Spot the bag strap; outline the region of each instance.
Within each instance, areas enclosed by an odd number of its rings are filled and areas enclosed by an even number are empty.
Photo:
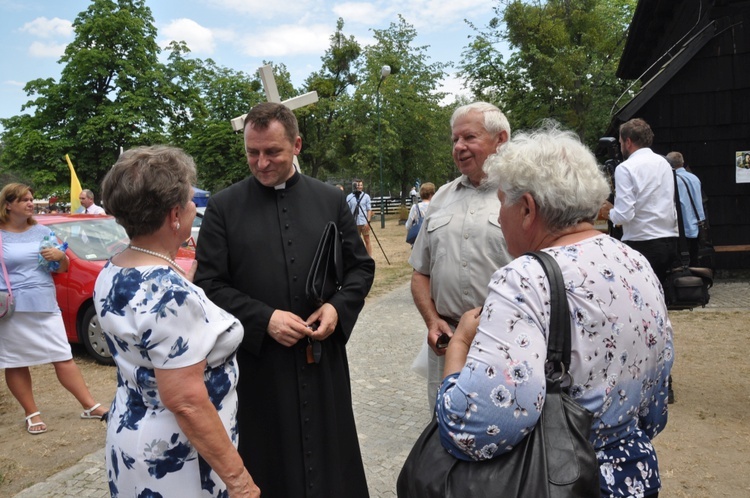
[[[3,274],[7,286],[8,292],[11,298],[11,300],[13,296],[10,281],[7,270],[4,260],[3,246],[3,242],[1,232],[0,234],[0,263],[2,266]]]
[[[559,266],[555,259],[547,253],[541,251],[525,253],[536,258],[541,265],[549,281],[550,309],[550,318],[547,341],[548,345],[547,358],[551,363],[555,371],[569,372],[571,357],[571,335],[570,314],[563,276]],[[560,369],[561,365],[565,370]]]
[[[696,205],[692,196],[689,186],[687,182],[684,178],[679,175],[675,176],[680,179],[682,181],[686,188],[690,202],[696,218],[699,222],[701,221],[699,215],[697,211]]]
[[[358,198],[355,194],[355,197],[357,200],[355,208],[353,212],[354,215],[357,216],[357,211],[361,212],[365,219],[367,218],[367,214],[364,211],[360,204],[362,199],[366,194],[363,191]]]

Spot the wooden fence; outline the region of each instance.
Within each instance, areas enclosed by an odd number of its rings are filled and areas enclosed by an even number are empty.
[[[391,199],[385,198],[385,214],[388,215],[394,214],[398,214],[400,206],[402,205],[402,199]],[[381,202],[379,198],[371,199],[371,203],[373,212],[373,216],[378,216],[381,212]],[[410,209],[412,205],[412,202],[410,198],[405,199],[405,204],[408,209]]]

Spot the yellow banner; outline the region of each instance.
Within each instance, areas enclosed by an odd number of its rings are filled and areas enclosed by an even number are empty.
[[[71,175],[70,202],[71,207],[70,212],[74,213],[81,207],[79,198],[82,188],[77,176],[75,170],[71,161],[67,153],[65,158],[69,167]]]

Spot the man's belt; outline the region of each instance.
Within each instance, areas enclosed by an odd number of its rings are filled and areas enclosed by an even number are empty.
[[[449,317],[443,315],[439,315],[439,317],[455,329],[459,325],[459,321]]]

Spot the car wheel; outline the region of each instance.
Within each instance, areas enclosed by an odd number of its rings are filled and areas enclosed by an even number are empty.
[[[106,341],[97,315],[94,306],[90,305],[86,310],[81,321],[81,329],[79,332],[79,336],[89,355],[91,356],[99,363],[107,365],[114,365],[115,363]]]

